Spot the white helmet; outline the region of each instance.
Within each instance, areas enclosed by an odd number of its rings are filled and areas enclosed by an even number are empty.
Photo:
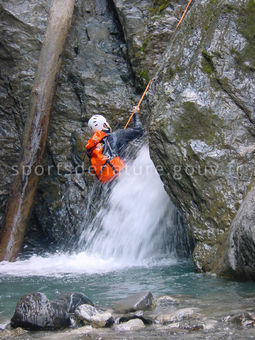
[[[89,119],[88,124],[89,128],[91,129],[92,133],[94,133],[101,130],[109,132],[111,132],[111,128],[109,124],[107,122],[104,116],[100,115],[94,115]]]

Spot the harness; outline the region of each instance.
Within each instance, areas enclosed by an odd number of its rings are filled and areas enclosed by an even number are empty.
[[[97,131],[90,139],[87,144],[86,147],[87,152],[90,159],[90,163],[91,165],[90,169],[93,174],[97,177],[97,179],[103,183],[107,183],[117,177],[118,173],[125,167],[124,163],[113,151],[108,140],[108,134],[102,131]]]

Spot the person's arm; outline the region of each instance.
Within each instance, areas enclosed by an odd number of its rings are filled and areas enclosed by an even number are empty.
[[[143,129],[142,124],[139,118],[139,116],[136,112],[138,111],[135,111],[133,117],[134,127],[132,128],[123,129],[119,129],[109,134],[108,141],[110,145],[112,150],[117,154],[119,155],[120,152],[127,146],[128,142],[140,137],[143,135]]]
[[[133,109],[134,116],[133,114],[133,120],[134,124],[133,128],[128,128],[122,131],[126,142],[128,142],[136,138],[138,138],[142,136],[143,134],[143,129],[142,124],[140,120],[138,112],[139,112],[139,108],[138,110],[135,106]]]

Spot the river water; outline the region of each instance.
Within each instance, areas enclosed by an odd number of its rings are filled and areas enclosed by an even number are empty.
[[[244,311],[255,311],[254,305],[255,299],[255,283],[243,283],[215,278],[215,276],[195,273],[191,259],[187,256],[189,252],[188,241],[185,235],[185,228],[176,217],[178,213],[164,190],[162,183],[150,159],[148,148],[144,146],[134,161],[130,163],[112,188],[111,193],[90,224],[86,227],[86,214],[82,234],[76,250],[69,253],[46,254],[42,256],[36,256],[11,263],[5,262],[0,263],[0,328],[5,326],[11,318],[17,302],[21,296],[29,292],[38,291],[45,293],[49,298],[55,298],[57,294],[71,291],[84,293],[98,306],[109,308],[113,305],[114,301],[143,290],[150,290],[155,297],[167,294],[173,296],[177,296],[182,302],[182,307],[199,307],[204,318],[214,322],[217,327],[207,331],[206,335],[208,339],[246,339],[255,338],[255,333],[253,329],[240,330],[239,328],[231,328],[221,320],[229,314]],[[31,334],[23,339],[47,337],[47,333],[40,332]],[[159,339],[164,338],[163,334],[158,335],[154,332],[151,336]],[[194,338],[206,338],[204,333],[199,332]],[[116,335],[107,334],[109,339],[120,338]],[[141,338],[146,338],[149,334],[141,333]],[[184,335],[177,335],[177,339],[182,339]],[[190,334],[185,336],[194,337]],[[54,333],[56,338],[58,333]]]

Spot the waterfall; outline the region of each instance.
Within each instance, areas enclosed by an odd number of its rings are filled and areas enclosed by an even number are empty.
[[[163,185],[153,163],[150,158],[148,146],[146,145],[141,148],[135,160],[128,163],[126,168],[112,184],[103,188],[99,211],[88,225],[89,217],[85,216],[83,230],[76,250],[72,253],[57,253],[53,255],[39,256],[33,256],[29,259],[13,262],[0,262],[0,270],[2,274],[27,276],[34,275],[48,275],[93,273],[106,272],[134,266],[176,263],[176,250],[186,255],[188,251],[187,233],[184,226],[180,221],[177,211],[164,189]]]
[[[128,263],[139,264],[157,258],[166,256],[172,256],[176,246],[176,237],[174,237],[177,227],[175,222],[176,210],[165,190],[154,165],[150,158],[148,145],[142,147],[134,161],[127,165],[126,169],[121,173],[104,205],[96,215],[89,227],[85,229],[81,236],[79,247],[89,254],[93,254],[103,258],[114,258]]]

